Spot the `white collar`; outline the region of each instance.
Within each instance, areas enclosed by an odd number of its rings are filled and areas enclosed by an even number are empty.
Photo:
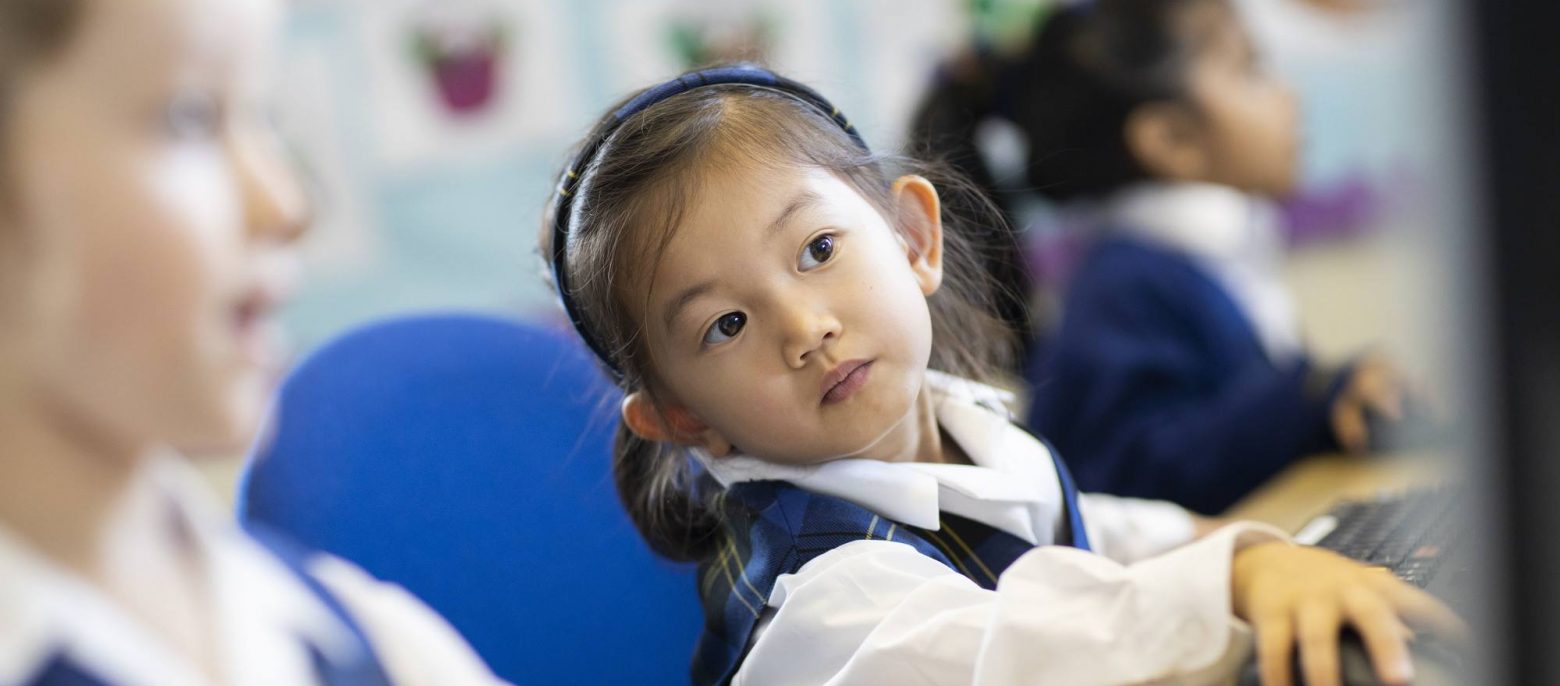
[[[1302,348],[1295,301],[1281,280],[1282,241],[1279,212],[1273,202],[1217,184],[1149,182],[1134,185],[1112,195],[1100,210],[1102,225],[1121,234],[1154,242],[1189,256],[1219,282],[1251,325],[1269,358],[1277,362],[1294,358]]]
[[[1061,493],[1051,456],[1045,445],[1011,423],[1006,406],[1014,399],[1009,392],[929,369],[925,380],[932,394],[938,423],[963,449],[975,465],[893,463],[867,459],[842,459],[806,466],[775,464],[748,455],[712,458],[701,450],[694,453],[723,487],[747,481],[784,480],[811,492],[845,499],[888,519],[919,528],[938,529],[942,510],[973,519],[1038,545],[1053,542],[1060,517]]]
[[[1253,255],[1276,256],[1279,249],[1279,214],[1273,202],[1222,185],[1203,183],[1144,182],[1130,186],[1111,195],[1101,209],[1103,222],[1113,229],[1141,238],[1152,240],[1202,259],[1223,261],[1250,259]]]
[[[206,561],[211,591],[210,610],[215,616],[225,677],[239,683],[253,683],[264,674],[302,675],[312,680],[313,668],[300,640],[306,639],[328,653],[341,656],[355,647],[344,627],[286,567],[235,527],[205,488],[200,476],[179,457],[155,457],[141,467],[132,488],[149,490],[166,499],[171,522],[184,527]],[[113,677],[117,684],[204,684],[198,670],[98,588],[40,553],[0,525],[0,638],[0,684],[27,683],[56,655],[63,653],[80,666]],[[135,532],[113,532],[110,536],[132,536]]]

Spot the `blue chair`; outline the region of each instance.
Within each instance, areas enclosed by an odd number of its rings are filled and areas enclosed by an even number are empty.
[[[687,683],[689,660],[702,622],[691,568],[656,558],[642,542],[617,501],[608,460],[619,397],[572,335],[481,315],[435,314],[402,318],[361,328],[327,345],[303,362],[284,383],[270,435],[255,452],[239,486],[239,520],[278,528],[312,547],[349,559],[376,576],[403,585],[446,617],[502,677],[520,683]]]

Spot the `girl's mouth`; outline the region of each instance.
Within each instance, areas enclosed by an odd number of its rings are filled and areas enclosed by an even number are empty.
[[[863,387],[867,381],[873,361],[857,359],[844,362],[824,376],[822,383],[822,397],[821,404],[828,405],[839,403],[851,397]]]
[[[269,316],[275,305],[275,300],[268,294],[257,291],[246,293],[231,309],[233,331],[238,343],[240,354],[245,361],[251,364],[268,364],[274,354],[269,328]]]
[[[241,357],[250,364],[268,365],[274,363],[278,352],[277,332],[270,315],[287,299],[292,288],[288,279],[263,275],[246,288],[231,305],[230,311],[232,330],[237,340]]]

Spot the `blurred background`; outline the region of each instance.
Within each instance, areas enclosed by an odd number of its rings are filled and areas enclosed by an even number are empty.
[[[1068,0],[570,0],[293,0],[285,27],[274,114],[313,197],[317,219],[303,246],[308,278],[282,316],[295,359],[356,325],[412,310],[475,310],[563,324],[533,244],[543,208],[567,151],[607,106],[636,89],[712,60],[753,59],[815,87],[844,110],[876,151],[903,149],[916,111],[950,62],[973,52],[1000,54],[1024,49],[1038,22]],[[1382,351],[1431,387],[1457,387],[1455,355],[1442,332],[1466,326],[1467,310],[1448,306],[1470,297],[1468,273],[1475,211],[1459,136],[1458,45],[1453,4],[1436,0],[1238,0],[1237,4],[1267,66],[1291,84],[1301,99],[1303,146],[1299,192],[1283,207],[1284,277],[1296,297],[1305,344],[1322,362],[1341,362],[1368,349]],[[1032,194],[1009,213],[1032,278],[1035,333],[1054,320],[1058,292],[1078,254],[1066,215]],[[981,155],[995,174],[1021,178],[1026,144],[1017,129],[996,122],[976,132]],[[230,495],[242,457],[203,463],[219,490]]]
[[[566,150],[611,102],[638,88],[697,64],[724,58],[755,58],[817,88],[843,108],[876,150],[901,147],[913,112],[943,61],[971,47],[1001,51],[1023,43],[1053,0],[737,0],[719,3],[672,0],[298,0],[287,27],[278,117],[313,188],[320,219],[306,245],[310,279],[285,316],[295,351],[304,352],[353,324],[409,309],[470,308],[556,319],[558,313],[532,249],[541,211]],[[1444,18],[1438,2],[1250,0],[1240,3],[1270,65],[1293,83],[1303,99],[1305,148],[1302,191],[1287,210],[1290,281],[1300,299],[1308,342],[1323,357],[1351,354],[1368,344],[1400,346],[1422,322],[1406,294],[1422,292],[1411,270],[1436,263],[1413,254],[1446,208],[1436,206],[1448,158]],[[1037,202],[1021,211],[1017,227],[1033,264],[1048,265],[1057,251],[1046,208]],[[994,126],[980,135],[988,161],[996,170],[1022,164],[1022,139]],[[1428,364],[1424,350],[1395,350],[1410,368]]]

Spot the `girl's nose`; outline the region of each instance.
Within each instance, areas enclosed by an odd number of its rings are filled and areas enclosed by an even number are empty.
[[[814,355],[832,345],[842,332],[842,327],[838,319],[826,312],[806,307],[793,306],[786,308],[784,316],[784,347],[783,354],[788,365],[794,369],[800,369],[806,366]]]
[[[238,144],[234,157],[244,203],[246,227],[253,238],[269,242],[288,243],[297,239],[306,231],[311,219],[310,205],[307,196],[281,150],[280,142],[270,133],[256,133]]]

